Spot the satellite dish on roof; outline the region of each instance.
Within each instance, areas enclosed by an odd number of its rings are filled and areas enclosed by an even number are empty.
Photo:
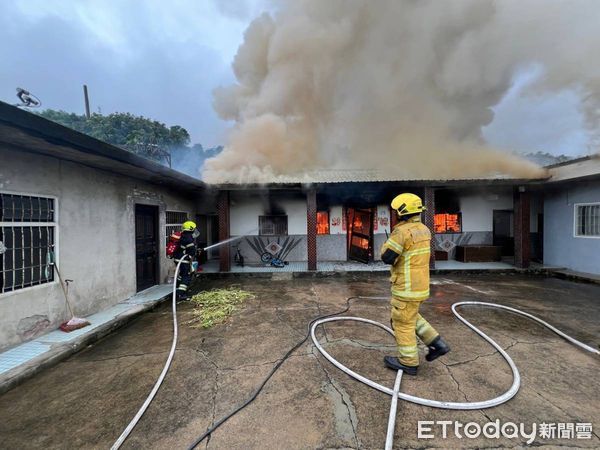
[[[21,102],[13,106],[21,107],[36,108],[41,106],[41,100],[36,96],[32,94],[28,91],[19,87],[15,90],[17,91],[17,96]]]

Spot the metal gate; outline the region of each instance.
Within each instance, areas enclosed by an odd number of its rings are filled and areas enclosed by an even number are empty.
[[[349,240],[348,259],[357,261],[368,264],[372,258],[373,226],[373,214],[371,210],[365,210],[348,208]]]
[[[158,208],[155,206],[141,205],[135,205],[135,230],[136,252],[136,278],[137,292],[152,286],[158,284],[158,257],[159,253],[158,248],[159,241],[158,236]]]

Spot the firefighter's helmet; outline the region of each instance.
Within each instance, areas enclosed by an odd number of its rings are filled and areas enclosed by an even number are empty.
[[[421,197],[411,193],[402,193],[394,198],[391,203],[391,208],[397,211],[399,216],[403,216],[422,212],[426,210],[422,203]]]
[[[182,227],[182,231],[195,231],[197,227],[195,222],[191,221],[187,221],[183,223]]]

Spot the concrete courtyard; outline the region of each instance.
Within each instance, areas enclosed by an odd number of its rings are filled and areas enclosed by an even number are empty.
[[[195,288],[207,289],[235,284],[257,295],[225,323],[208,330],[193,329],[184,323],[190,318],[190,304],[179,304],[180,337],[174,362],[159,393],[123,448],[185,448],[218,419],[245,400],[286,351],[304,336],[310,319],[342,309],[348,296],[383,296],[389,292],[385,274],[350,274],[338,277],[281,279],[247,278],[201,281]],[[172,339],[170,304],[165,304],[49,370],[45,371],[0,397],[0,448],[109,448],[141,405],[161,371]],[[434,439],[417,439],[418,421],[458,421],[463,424],[492,422],[524,424],[528,433],[534,423],[564,424],[593,423],[590,439],[536,437],[533,446],[600,447],[600,358],[577,348],[526,318],[495,310],[471,307],[463,309],[464,316],[502,345],[518,365],[523,381],[517,397],[495,408],[478,411],[446,411],[399,401],[394,444],[395,448],[466,447],[473,448],[524,447],[526,438],[457,438],[452,429],[444,440],[440,428],[433,427]],[[422,355],[418,377],[403,376],[401,391],[419,396],[448,401],[478,401],[498,396],[511,385],[511,370],[492,347],[455,319],[449,307],[456,301],[477,300],[515,306],[540,317],[596,349],[600,338],[600,286],[550,278],[520,275],[463,275],[433,276],[431,298],[423,305],[422,312],[452,346],[452,353],[429,364]],[[390,397],[353,380],[322,357],[309,340],[286,361],[254,402],[220,428],[198,448],[227,449],[384,448]],[[344,322],[326,325],[318,334],[330,353],[352,369],[391,388],[395,373],[383,367],[382,356],[394,353],[393,339],[383,331],[366,324]],[[356,300],[347,314],[389,323],[389,308],[386,301]]]

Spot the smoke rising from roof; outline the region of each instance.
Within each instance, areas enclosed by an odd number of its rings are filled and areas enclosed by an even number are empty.
[[[523,177],[543,176],[543,170],[504,151],[490,149],[482,139],[481,128],[493,120],[493,109],[510,87],[515,73],[533,64],[543,67],[543,76],[528,86],[529,94],[541,95],[570,88],[580,92],[587,125],[597,129],[600,121],[600,63],[594,52],[600,47],[600,8],[594,0],[574,2],[537,0],[496,2],[491,0],[433,1],[394,0],[371,2],[360,0],[289,0],[273,15],[264,14],[251,22],[232,65],[238,83],[214,91],[214,107],[222,118],[236,122],[223,153],[205,163],[203,177],[207,182],[274,181],[277,177],[324,168],[376,169],[406,178],[468,178],[501,174]]]

